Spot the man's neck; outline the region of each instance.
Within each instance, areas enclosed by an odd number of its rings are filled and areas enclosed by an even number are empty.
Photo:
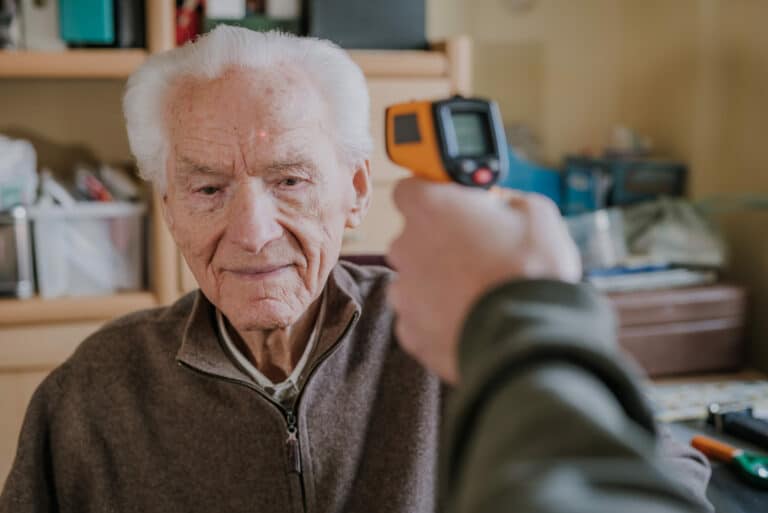
[[[241,332],[229,324],[235,342],[246,356],[262,374],[275,383],[282,382],[289,376],[300,360],[307,346],[318,316],[322,299],[322,294],[296,322],[285,328],[270,330],[251,330]]]

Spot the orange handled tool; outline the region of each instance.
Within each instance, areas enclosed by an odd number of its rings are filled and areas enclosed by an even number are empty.
[[[745,481],[757,487],[768,489],[768,457],[761,456],[756,454],[749,453],[714,439],[701,435],[697,435],[691,441],[691,445],[710,458],[730,464],[737,472],[740,477]]]
[[[452,181],[468,186],[489,188],[507,173],[508,159],[506,137],[497,103],[483,99],[455,96],[448,99],[436,101],[415,101],[393,105],[387,108],[385,132],[387,153],[393,162],[410,170],[414,175],[427,180],[442,182]]]

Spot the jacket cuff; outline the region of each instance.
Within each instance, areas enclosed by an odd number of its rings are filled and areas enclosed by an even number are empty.
[[[487,382],[523,372],[533,366],[550,362],[563,362],[577,365],[604,382],[617,398],[628,416],[653,433],[656,429],[652,414],[633,377],[637,373],[635,366],[629,364],[617,351],[615,317],[611,306],[593,287],[583,284],[578,285],[552,280],[526,280],[507,282],[490,290],[475,303],[465,321],[459,344],[459,370],[463,384],[477,391],[494,387]]]
[[[470,363],[477,350],[476,346],[486,340],[499,340],[526,334],[549,338],[556,335],[570,339],[572,335],[582,335],[579,341],[602,351],[613,352],[615,348],[615,326],[613,309],[593,287],[583,284],[574,284],[552,280],[516,280],[504,283],[488,290],[471,308],[465,320],[460,339],[460,362]]]

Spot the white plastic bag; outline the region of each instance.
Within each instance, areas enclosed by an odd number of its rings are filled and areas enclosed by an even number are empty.
[[[0,135],[0,211],[9,209],[14,206],[22,205],[27,206],[34,202],[38,180],[37,171],[37,157],[34,147],[28,141],[11,139]]]
[[[683,266],[696,266],[720,268],[725,266],[727,258],[727,248],[719,232],[699,207],[685,199],[661,198],[657,201],[641,204],[625,209],[624,214],[624,222],[629,250],[633,255],[643,255],[654,261],[660,261]]]

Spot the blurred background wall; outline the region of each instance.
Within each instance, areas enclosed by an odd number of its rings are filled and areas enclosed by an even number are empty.
[[[768,135],[764,127],[768,114],[768,2],[761,0],[431,0],[428,4],[428,31],[432,39],[463,32],[473,36],[474,93],[498,99],[506,122],[524,122],[533,128],[540,137],[544,158],[556,166],[565,153],[604,147],[612,127],[620,122],[650,136],[661,154],[690,163],[692,197],[703,198],[715,195],[768,192]],[[726,215],[722,221],[732,252],[730,275],[751,288],[750,364],[768,371],[768,212],[749,212]]]

